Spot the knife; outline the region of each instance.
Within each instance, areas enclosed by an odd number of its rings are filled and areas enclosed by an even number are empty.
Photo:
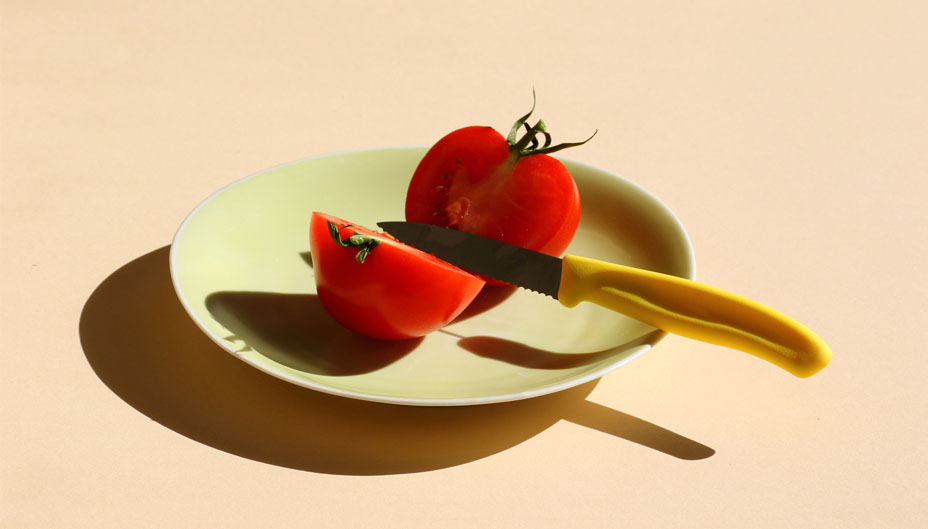
[[[813,375],[825,367],[831,359],[831,350],[821,338],[797,321],[784,314],[748,298],[711,286],[675,276],[573,255],[559,258],[456,230],[422,223],[406,222],[379,222],[381,229],[398,240],[472,273],[492,278],[553,297],[566,307],[573,307],[583,301],[588,301],[636,319],[670,333],[750,353],[802,378]]]

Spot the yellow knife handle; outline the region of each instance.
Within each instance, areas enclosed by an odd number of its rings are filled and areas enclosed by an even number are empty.
[[[831,350],[821,338],[792,318],[750,299],[714,287],[678,277],[566,254],[563,261],[558,299],[564,306],[572,307],[583,301],[589,301],[641,321],[670,333],[747,352],[774,364],[799,377],[811,376],[826,366],[831,358]]]

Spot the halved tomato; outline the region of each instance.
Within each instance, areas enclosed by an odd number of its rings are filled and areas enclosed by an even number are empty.
[[[333,318],[345,327],[370,337],[389,340],[419,337],[441,328],[457,317],[477,295],[485,283],[482,279],[410,246],[401,243],[385,235],[323,213],[314,212],[311,219],[310,240],[317,294],[322,305]]]
[[[561,255],[570,243],[578,227],[581,208],[579,192],[574,180],[562,162],[548,154],[583,144],[590,139],[579,142],[550,145],[551,137],[544,122],[540,120],[531,128],[526,122],[534,111],[534,103],[531,111],[517,120],[506,138],[489,126],[469,126],[450,132],[432,146],[417,166],[408,187],[405,208],[406,220],[444,226],[555,256]],[[527,131],[520,139],[518,134],[524,127]],[[538,135],[544,136],[544,144],[539,144]]]

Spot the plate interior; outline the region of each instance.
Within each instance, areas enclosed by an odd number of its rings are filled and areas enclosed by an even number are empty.
[[[539,293],[503,287],[487,288],[455,323],[420,339],[398,342],[382,342],[365,338],[341,327],[327,315],[316,298],[308,235],[310,216],[315,209],[373,228],[379,220],[402,220],[406,186],[425,149],[416,147],[363,150],[313,157],[266,170],[218,190],[195,209],[179,228],[171,250],[171,275],[182,304],[200,328],[224,349],[263,371],[302,386],[354,398],[403,404],[430,405],[478,404],[526,398],[565,389],[596,378],[643,353],[664,335],[650,326],[586,302],[570,310]],[[693,263],[691,246],[680,223],[660,201],[634,184],[611,173],[578,162],[562,159],[576,179],[583,203],[579,229],[567,252],[691,278]]]

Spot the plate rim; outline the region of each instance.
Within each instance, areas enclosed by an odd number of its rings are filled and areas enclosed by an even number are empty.
[[[415,406],[462,406],[501,403],[537,397],[569,389],[597,379],[641,356],[662,340],[668,333],[658,330],[653,333],[654,338],[647,343],[636,346],[615,361],[595,371],[554,384],[526,391],[478,397],[440,398],[420,398],[379,395],[347,390],[295,378],[256,362],[234,350],[227,342],[217,335],[202,322],[185,295],[179,282],[177,270],[178,244],[187,226],[203,207],[218,196],[233,187],[269,172],[315,159],[374,151],[405,150],[422,150],[423,154],[430,147],[419,145],[397,145],[391,146],[349,149],[308,156],[271,166],[235,180],[217,189],[202,200],[186,215],[173,236],[169,254],[169,267],[173,289],[185,311],[198,328],[212,341],[225,351],[258,370],[295,385],[333,395],[371,402]],[[645,196],[658,206],[682,237],[682,249],[685,253],[686,279],[694,279],[695,258],[691,239],[676,213],[659,198],[637,183],[616,173],[588,163],[565,157],[555,157],[560,160],[615,177]]]

